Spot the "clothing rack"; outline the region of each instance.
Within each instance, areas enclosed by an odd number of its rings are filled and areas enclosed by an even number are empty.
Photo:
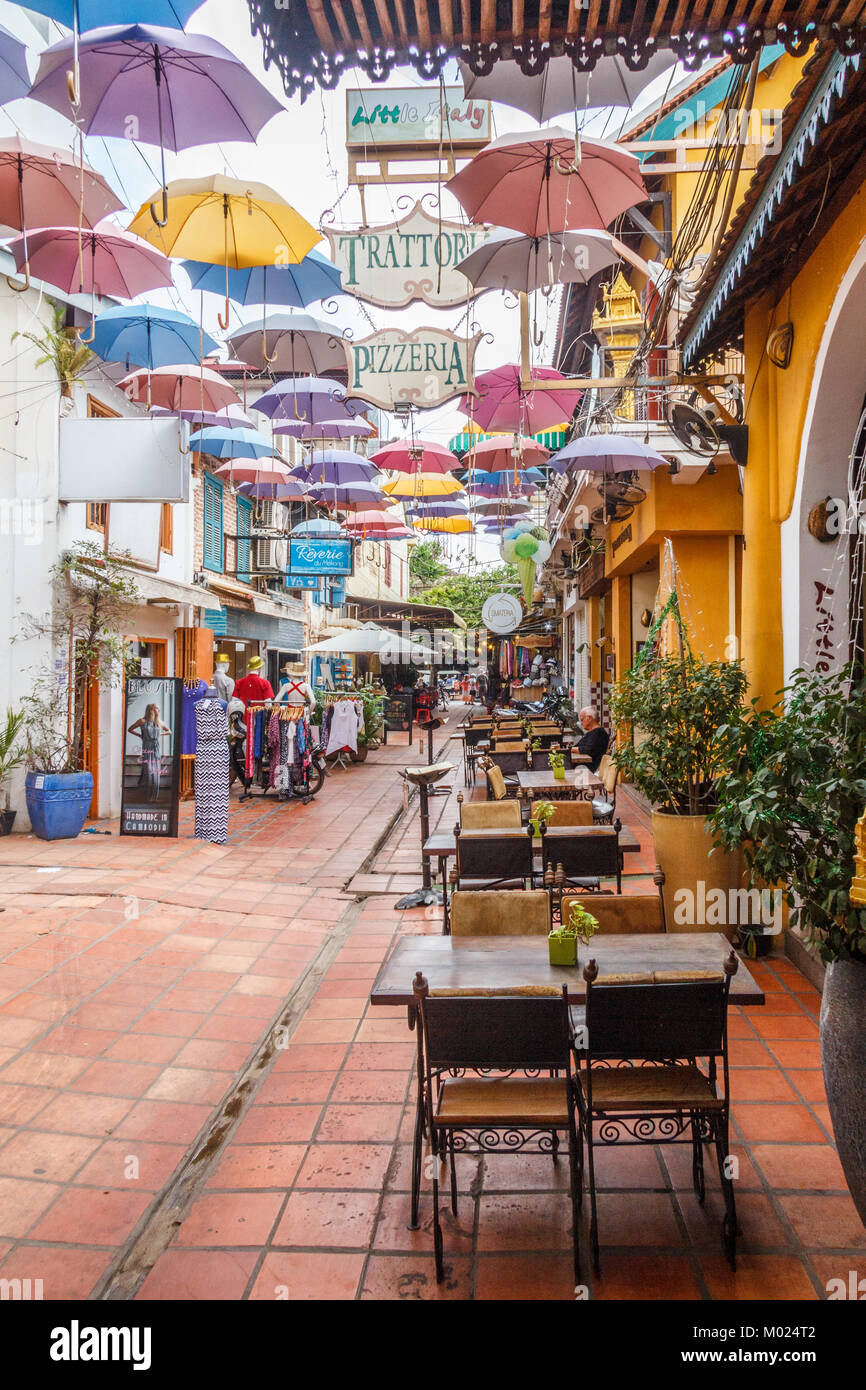
[[[310,714],[306,705],[283,705],[274,698],[250,701],[246,709],[248,755],[245,766],[250,780],[246,791],[255,780],[265,796],[270,789],[270,749],[267,742],[266,731],[262,741],[260,753],[256,755],[254,750],[255,728],[255,716],[261,711],[275,712],[280,722],[303,724],[305,741],[304,756],[309,759],[311,752]]]

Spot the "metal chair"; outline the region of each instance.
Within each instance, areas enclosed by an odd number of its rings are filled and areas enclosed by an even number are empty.
[[[463,745],[464,751],[464,778],[466,785],[474,785],[475,777],[475,768],[476,758],[473,754],[479,743],[486,741],[490,732],[482,727],[471,727],[467,727],[464,733]]]
[[[520,803],[513,799],[505,799],[500,801],[464,802],[462,794],[458,793],[459,822],[461,830],[492,829],[519,829],[521,825]]]
[[[551,826],[545,828],[541,838],[542,871],[546,876],[548,867],[561,879],[557,887],[563,888],[569,884],[575,884],[584,889],[600,891],[600,879],[607,877],[616,877],[616,894],[622,893],[622,855],[619,845],[619,826]]]
[[[725,1166],[729,1152],[729,1088],[727,1017],[730,983],[739,966],[733,950],[718,972],[655,972],[641,976],[600,976],[593,958],[582,972],[587,983],[584,1051],[575,1053],[581,1140],[585,1143],[591,1211],[590,1236],[595,1273],[600,1270],[597,1203],[594,1168],[595,1131],[603,1144],[691,1143],[694,1192],[702,1204],[705,1196],[703,1144],[714,1143],[725,1204],[722,1232],[723,1249],[733,1269],[736,1265],[736,1213],[733,1184]],[[582,1192],[583,1163],[579,1175]]]
[[[523,889],[532,884],[533,866],[533,844],[531,833],[524,829],[463,831],[459,826],[455,828],[456,864],[451,875],[451,882],[457,890],[470,890],[500,888]]]
[[[450,1162],[451,1210],[457,1216],[458,1198],[454,1152],[536,1152],[557,1157],[559,1134],[565,1132],[568,1144],[575,1281],[580,1279],[579,1222],[580,1148],[576,1126],[574,1091],[569,1074],[569,1034],[567,986],[525,996],[513,989],[503,996],[492,990],[465,997],[431,990],[419,971],[412,989],[420,1010],[424,1060],[424,1104],[434,1157],[432,1177],[434,1251],[437,1282],[444,1278],[444,1247],[439,1208],[439,1176],[437,1159]]]
[[[590,802],[584,800],[580,801],[571,801],[557,800],[552,803],[554,807],[554,814],[546,824],[548,829],[554,826],[558,828],[565,826],[582,826],[591,827],[593,823],[592,807]],[[537,815],[539,807],[544,803],[540,801],[532,802],[530,814],[534,819]]]
[[[593,817],[598,824],[611,823],[615,812],[616,802],[616,788],[619,776],[619,770],[610,754],[603,754],[597,774],[604,786],[604,794],[593,799]]]
[[[549,935],[552,927],[550,895],[544,890],[532,890],[516,896],[511,890],[477,890],[473,891],[455,891],[451,897],[451,936]]]

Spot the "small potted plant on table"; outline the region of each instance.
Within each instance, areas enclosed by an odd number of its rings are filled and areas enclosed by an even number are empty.
[[[549,957],[551,965],[576,966],[578,962],[578,943],[587,945],[600,928],[596,918],[577,902],[573,902],[570,909],[568,921],[553,929],[549,935]]]
[[[564,764],[565,756],[563,751],[559,749],[552,749],[548,754],[548,763],[553,775],[554,779],[559,781],[564,780]]]
[[[555,813],[555,805],[550,802],[537,802],[535,808],[535,815],[530,815],[529,824],[532,829],[533,839],[541,837],[542,829],[552,820]]]

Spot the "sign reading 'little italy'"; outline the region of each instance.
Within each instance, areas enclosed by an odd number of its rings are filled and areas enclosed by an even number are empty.
[[[358,342],[349,341],[345,343],[349,359],[349,393],[389,411],[402,404],[413,404],[420,408],[429,408],[471,390],[474,376],[474,357],[481,334],[468,339],[445,330],[420,327],[408,333],[396,328],[385,328]]]
[[[421,202],[416,202],[406,217],[391,224],[354,229],[322,228],[330,244],[330,256],[342,272],[343,290],[380,307],[402,307],[415,300],[437,307],[449,307],[465,303],[474,292],[471,282],[455,266],[488,238],[490,229],[440,219],[426,211]]]

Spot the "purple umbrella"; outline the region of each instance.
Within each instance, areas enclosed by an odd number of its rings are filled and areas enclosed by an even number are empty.
[[[44,50],[30,96],[69,117],[71,107],[66,73],[74,67],[76,44],[80,71],[80,101],[75,114],[76,125],[83,133],[131,138],[160,146],[162,166],[162,221],[151,215],[163,226],[168,216],[163,152],[231,140],[254,142],[263,125],[284,108],[233,53],[210,37],[142,24],[92,29],[79,40],[69,37]]]
[[[204,411],[193,409],[184,409],[178,412],[155,406],[150,407],[153,415],[171,415],[175,418],[179,412],[181,419],[188,420],[194,428],[205,428],[220,427],[230,430],[242,428],[255,428],[254,423],[248,415],[238,407],[229,405],[216,411]]]
[[[376,484],[368,481],[358,481],[341,485],[323,484],[313,484],[308,489],[308,496],[314,500],[335,508],[350,509],[368,509],[386,504],[388,500]]]
[[[338,382],[326,378],[305,377],[286,379],[276,384],[250,405],[251,409],[279,422],[275,427],[275,433],[294,433],[298,421],[309,427],[337,419],[347,420],[357,416],[366,403],[348,397],[345,388]],[[288,422],[293,428],[284,431],[281,422]]]
[[[276,433],[290,435],[306,441],[327,441],[367,437],[375,433],[374,426],[359,417],[354,419],[344,420],[329,420],[312,425],[305,421],[285,421],[274,427]]]
[[[306,489],[294,478],[290,478],[278,483],[240,483],[237,490],[250,498],[259,499],[269,499],[285,501],[299,500],[304,499],[307,495]]]
[[[655,468],[668,465],[668,460],[640,440],[623,435],[602,433],[580,437],[572,441],[554,455],[548,462],[550,467],[557,472],[585,470],[591,472],[609,474]]]
[[[341,486],[357,482],[369,482],[377,476],[379,471],[376,466],[360,455],[348,450],[326,450],[320,455],[314,457],[292,468],[292,475],[314,485],[320,484]]]

